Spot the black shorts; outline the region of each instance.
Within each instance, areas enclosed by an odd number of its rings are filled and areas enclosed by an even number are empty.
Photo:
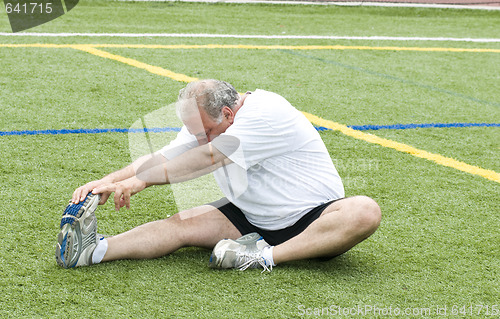
[[[312,210],[302,217],[294,224],[286,228],[278,230],[265,230],[251,224],[240,209],[230,202],[225,198],[208,204],[220,210],[240,232],[243,235],[254,232],[258,233],[271,245],[278,245],[296,236],[305,230],[312,222],[316,220],[329,205],[336,201],[341,200],[339,199],[333,200],[313,208]]]

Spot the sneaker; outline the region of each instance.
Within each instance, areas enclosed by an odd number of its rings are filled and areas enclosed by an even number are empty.
[[[94,213],[100,200],[101,196],[89,193],[83,201],[77,204],[69,203],[65,209],[61,220],[60,227],[61,231],[58,235],[58,241],[55,254],[58,265],[65,268],[70,268],[92,264],[92,254],[95,249],[98,240],[97,231],[97,220]]]
[[[249,268],[263,268],[263,272],[272,270],[272,265],[269,261],[262,257],[262,250],[266,247],[271,246],[257,233],[250,233],[235,240],[228,239],[220,240],[214,248],[209,261],[209,267],[221,269],[236,268],[240,270],[245,270]]]

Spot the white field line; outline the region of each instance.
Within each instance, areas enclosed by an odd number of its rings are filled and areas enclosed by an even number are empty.
[[[302,1],[293,1],[279,0],[275,1],[257,0],[116,0],[122,2],[186,2],[209,3],[226,3],[249,4],[275,4],[298,5],[321,5],[326,6],[330,5],[339,6],[364,6],[387,7],[407,7],[451,9],[468,9],[491,10],[500,10],[500,6],[463,5],[457,4],[450,5],[448,4],[414,3],[393,3],[353,1],[349,2],[334,2]]]
[[[120,37],[124,38],[133,37],[141,38],[150,37],[177,38],[224,38],[247,39],[309,39],[332,40],[362,40],[385,41],[439,41],[489,43],[500,43],[500,38],[462,38],[440,37],[399,37],[377,36],[333,36],[311,35],[247,35],[225,34],[193,34],[171,33],[42,33],[26,32],[16,33],[0,32],[0,36],[11,37]]]

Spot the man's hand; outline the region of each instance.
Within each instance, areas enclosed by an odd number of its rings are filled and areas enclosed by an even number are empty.
[[[99,179],[101,180],[96,180],[88,183],[80,187],[75,190],[72,196],[71,202],[74,204],[78,204],[80,202],[84,200],[88,193],[93,191],[96,188],[105,185],[109,184],[110,182],[105,179]],[[103,194],[99,203],[99,205],[103,205],[107,200],[109,196],[109,194],[107,194],[107,196]]]
[[[132,177],[123,181],[114,183],[110,183],[98,186],[92,190],[92,194],[101,194],[102,198],[108,198],[113,192],[115,193],[114,198],[115,208],[117,211],[122,207],[126,206],[128,210],[130,207],[130,200],[131,196],[145,189],[148,185],[147,183],[134,177]]]

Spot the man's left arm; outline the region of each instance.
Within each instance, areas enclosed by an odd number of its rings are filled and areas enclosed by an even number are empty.
[[[147,186],[154,185],[171,184],[178,183],[194,179],[212,172],[223,166],[231,163],[231,160],[210,143],[192,149],[168,161],[162,156],[158,158],[152,158],[150,162],[147,161],[145,164],[138,168],[136,176],[147,183]]]

